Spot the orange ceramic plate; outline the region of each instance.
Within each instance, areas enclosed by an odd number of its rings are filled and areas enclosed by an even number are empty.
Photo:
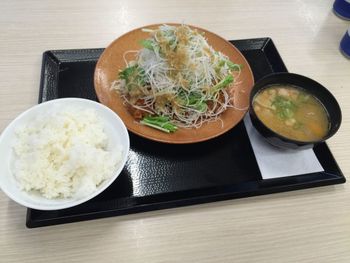
[[[226,55],[235,63],[243,65],[239,79],[235,80],[241,84],[235,86],[231,93],[234,98],[234,106],[240,109],[230,108],[220,115],[221,121],[220,120],[203,124],[200,128],[179,128],[176,132],[168,134],[138,123],[128,111],[123,99],[114,91],[110,89],[113,81],[117,79],[119,71],[126,67],[123,57],[124,53],[129,50],[137,50],[141,49],[140,40],[145,39],[149,37],[149,33],[143,32],[142,28],[156,28],[160,25],[150,25],[131,31],[123,35],[111,43],[102,54],[97,63],[94,78],[95,90],[98,98],[101,103],[107,106],[117,113],[124,122],[129,131],[151,140],[168,143],[177,144],[183,144],[199,142],[211,139],[220,135],[233,128],[244,116],[248,109],[250,92],[254,83],[253,75],[249,65],[242,54],[231,44],[220,36],[208,31],[194,26],[189,26],[192,28],[197,28],[199,32],[204,32],[209,44],[216,50],[221,52]]]

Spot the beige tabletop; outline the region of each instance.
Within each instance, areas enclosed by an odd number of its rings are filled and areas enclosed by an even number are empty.
[[[29,229],[25,228],[26,208],[10,200],[0,191],[0,262],[205,262],[350,262],[350,188],[348,184],[338,185],[199,205],[41,228]],[[272,37],[289,71],[309,76],[326,86],[337,97],[343,112],[343,123],[338,133],[327,142],[345,176],[349,179],[350,169],[349,155],[350,151],[350,61],[339,52],[339,43],[350,23],[335,16],[332,11],[333,1],[303,0],[280,1],[276,0],[178,1],[155,0],[151,1],[85,0],[55,0],[49,1],[27,0],[1,0],[0,8],[0,131],[21,112],[37,103],[39,86],[42,54],[45,50],[56,49],[89,48],[104,47],[117,37],[130,30],[147,24],[167,22],[182,22],[208,29],[228,39],[240,39],[262,37]]]

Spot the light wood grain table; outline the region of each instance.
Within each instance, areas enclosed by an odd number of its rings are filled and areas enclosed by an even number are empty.
[[[193,206],[34,229],[25,229],[26,208],[16,204],[0,192],[0,262],[313,262],[350,262],[350,188],[348,184],[311,189]],[[44,50],[105,47],[115,38],[134,28],[149,24],[163,22],[182,22],[208,29],[228,39],[241,39],[270,36],[275,43],[289,70],[311,77],[329,88],[338,100],[343,112],[343,121],[340,131],[327,142],[345,175],[349,179],[350,169],[350,61],[342,56],[338,49],[340,40],[350,23],[335,16],[332,11],[333,1],[303,0],[280,1],[276,0],[226,1],[167,1],[69,0],[52,1],[26,0],[1,0],[0,8],[0,131],[21,112],[37,103],[42,55]]]

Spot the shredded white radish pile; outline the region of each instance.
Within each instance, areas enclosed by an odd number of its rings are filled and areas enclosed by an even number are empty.
[[[207,42],[203,34],[185,25],[178,26],[162,25],[157,30],[143,29],[150,34],[150,38],[140,42],[145,47],[138,51],[128,51],[123,55],[127,66],[119,75],[119,79],[112,84],[112,88],[118,91],[125,100],[141,117],[148,116],[160,116],[167,117],[171,122],[180,127],[199,127],[205,122],[216,120],[228,107],[233,107],[233,98],[229,91],[236,82],[241,70],[240,65],[233,63],[223,54],[214,50]],[[131,52],[136,54],[136,60],[126,61]]]

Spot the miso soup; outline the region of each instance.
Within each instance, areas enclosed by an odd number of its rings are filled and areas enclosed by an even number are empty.
[[[309,141],[316,141],[323,138],[327,133],[329,129],[329,121],[327,112],[321,102],[312,95],[297,87],[286,85],[271,85],[260,92],[253,98],[253,107],[256,114],[263,123],[272,130],[281,135],[288,138],[300,141],[308,142]]]

